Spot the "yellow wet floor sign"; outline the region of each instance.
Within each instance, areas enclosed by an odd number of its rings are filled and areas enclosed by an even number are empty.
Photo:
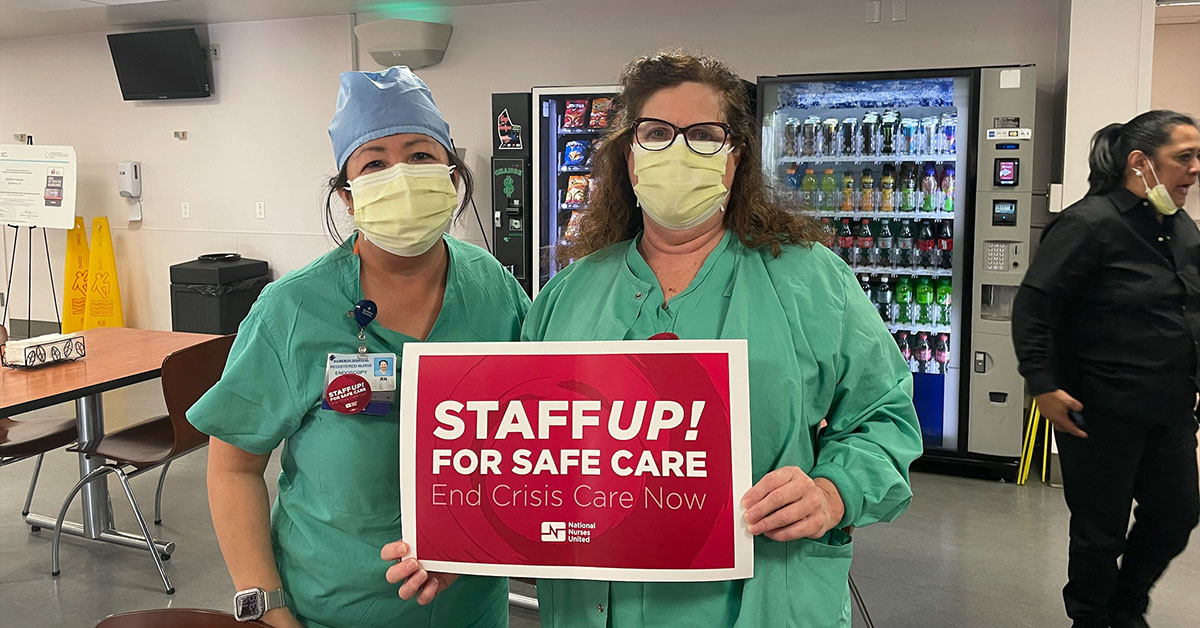
[[[62,333],[70,333],[83,330],[85,323],[88,272],[90,260],[87,236],[82,217],[75,217],[75,227],[68,232],[64,272],[64,292],[63,296],[64,310],[62,324]]]
[[[119,286],[116,271],[115,259],[107,217],[96,217],[93,223],[92,238],[87,288],[85,328],[90,329],[98,327],[120,327],[124,325]]]

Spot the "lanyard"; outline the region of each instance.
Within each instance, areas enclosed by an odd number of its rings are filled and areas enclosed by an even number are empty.
[[[354,308],[346,313],[348,318],[353,318],[359,327],[358,338],[359,342],[358,353],[363,354],[367,353],[365,330],[368,325],[375,320],[378,310],[377,305],[371,300],[364,299],[355,304]]]

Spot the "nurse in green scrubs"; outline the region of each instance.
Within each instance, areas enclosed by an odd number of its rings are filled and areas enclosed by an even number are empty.
[[[404,66],[380,72],[344,72],[336,110],[330,129],[339,174],[330,184],[355,216],[356,232],[341,246],[266,287],[241,326],[221,381],[192,408],[187,418],[211,437],[208,468],[209,498],[215,530],[236,590],[282,591],[286,606],[268,609],[262,619],[276,627],[339,628],[507,626],[507,580],[498,578],[431,578],[420,587],[425,605],[403,599],[383,577],[390,563],[381,558],[381,547],[400,536],[398,401],[355,414],[324,408],[327,363],[334,354],[354,356],[362,345],[397,369],[405,343],[427,341],[516,341],[529,301],[514,279],[489,253],[444,234],[457,206],[457,184],[466,184],[465,203],[471,196],[471,175],[452,149],[448,127],[424,83]],[[283,443],[275,506],[270,507],[264,473],[270,454]],[[347,314],[363,299],[377,303],[378,316],[363,329]]]
[[[753,486],[743,498],[750,533],[755,535],[753,579],[699,583],[634,583],[544,579],[537,582],[542,621],[545,628],[722,627],[757,628],[850,626],[848,575],[853,547],[845,529],[895,519],[911,501],[908,466],[922,451],[909,370],[872,304],[865,297],[848,266],[818,242],[826,235],[813,223],[770,201],[761,176],[759,129],[741,80],[721,61],[674,52],[637,59],[624,71],[616,124],[596,153],[596,188],[578,240],[560,254],[577,261],[555,276],[538,295],[522,330],[525,340],[548,341],[643,339],[668,331],[684,339],[748,339]]]

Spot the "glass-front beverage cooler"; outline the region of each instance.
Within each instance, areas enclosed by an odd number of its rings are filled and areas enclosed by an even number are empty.
[[[997,299],[1003,301],[1019,284],[1029,231],[1029,172],[1032,168],[1034,67],[803,76],[760,77],[758,102],[762,123],[763,161],[770,184],[792,207],[822,222],[829,234],[826,244],[853,269],[913,374],[915,401],[927,453],[1007,466],[1019,455],[1023,398],[1004,307],[991,307]],[[987,250],[999,248],[1015,253],[1003,269],[985,268]]]

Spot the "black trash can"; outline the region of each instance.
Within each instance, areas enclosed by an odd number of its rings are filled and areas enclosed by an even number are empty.
[[[268,263],[262,260],[246,259],[235,253],[204,254],[195,260],[170,266],[172,322],[172,329],[178,331],[217,334],[234,334],[263,288],[270,281]]]

